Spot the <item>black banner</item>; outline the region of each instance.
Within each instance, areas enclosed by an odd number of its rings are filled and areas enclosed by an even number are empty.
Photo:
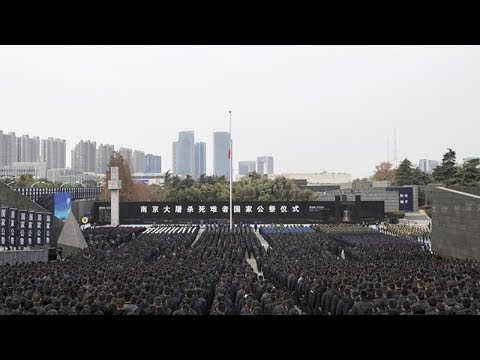
[[[101,187],[65,187],[61,188],[56,186],[55,188],[14,188],[14,190],[36,202],[40,200],[43,196],[60,192],[68,192],[72,194],[72,200],[83,199],[93,199],[97,198],[101,195],[102,189]]]
[[[27,245],[32,247],[35,243],[35,213],[33,212],[28,212],[27,215]]]
[[[18,240],[19,246],[23,247],[27,245],[27,229],[28,211],[19,211],[19,233]]]
[[[35,228],[36,232],[35,239],[35,245],[39,246],[43,246],[44,242],[44,214],[42,213],[35,213]]]
[[[51,236],[52,226],[52,215],[47,213],[44,216],[44,225],[45,229],[44,240],[44,244],[46,245],[50,245]]]
[[[18,217],[18,213],[17,209],[13,208],[10,208],[9,221],[9,245],[12,246],[18,246],[18,231],[17,227]]]
[[[9,229],[9,209],[7,208],[0,208],[0,246],[4,246],[4,247],[8,245]]]
[[[181,202],[121,202],[120,207],[120,218],[122,224],[135,223],[172,222],[182,221],[189,222],[213,222],[229,220],[229,202]],[[233,202],[233,217],[235,222],[256,223],[290,222],[294,223],[313,222],[327,223],[333,221],[335,203],[326,201],[314,202],[294,202],[287,201],[283,202]],[[110,223],[110,204],[106,202],[96,202],[95,206],[94,217],[98,224]]]

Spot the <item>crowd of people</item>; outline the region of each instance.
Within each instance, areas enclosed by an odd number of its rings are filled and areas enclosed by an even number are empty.
[[[108,226],[103,226],[101,227],[91,227],[82,231],[82,233],[86,241],[88,246],[93,247],[99,248],[103,249],[111,247],[115,247],[130,241],[147,229],[144,227],[139,226],[131,227],[122,227],[118,226],[114,227]]]
[[[89,232],[84,235],[94,243],[76,255],[62,261],[11,265],[0,268],[0,314],[77,315],[342,315],[480,314],[480,267],[478,262],[440,257],[424,249],[420,243],[406,237],[377,232],[367,232],[361,226],[273,227],[260,227],[260,236],[249,225],[237,226],[231,231],[227,225],[209,225],[203,228],[196,226],[154,226],[147,229],[130,227],[106,228],[91,238]],[[270,246],[266,250],[257,236],[264,237]],[[124,236],[126,241],[115,242],[117,235]]]
[[[431,231],[428,227],[417,225],[397,224],[381,223],[378,228],[381,233],[408,238],[413,240],[417,240],[423,242],[430,242]]]
[[[264,264],[264,275],[277,286],[286,285],[302,311],[308,314],[339,315],[365,315],[370,314],[391,315],[398,314],[402,315],[421,314],[433,315],[444,314],[480,314],[480,265],[477,261],[444,258],[427,251],[419,242],[408,238],[389,235],[383,233],[371,234],[363,233],[332,236],[320,230],[318,233],[299,236],[281,234],[268,236],[268,241],[273,248]]]

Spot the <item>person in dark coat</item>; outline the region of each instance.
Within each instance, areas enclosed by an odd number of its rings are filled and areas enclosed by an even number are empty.
[[[354,303],[353,299],[351,295],[351,289],[347,287],[344,291],[344,296],[339,300],[336,308],[335,315],[347,315],[349,310],[350,310]]]
[[[288,315],[288,310],[289,312],[288,306],[288,302],[289,301],[286,300],[282,301],[282,304],[276,306],[273,310],[273,315]]]
[[[372,302],[368,300],[367,293],[365,290],[362,290],[360,294],[360,300],[353,305],[349,312],[349,315],[368,315],[372,314]]]

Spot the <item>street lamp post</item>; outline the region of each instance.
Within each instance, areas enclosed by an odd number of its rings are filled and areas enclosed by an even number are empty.
[[[42,184],[45,184],[45,182],[43,181],[36,181],[38,182],[34,182],[31,186],[31,188],[35,187],[33,186],[40,183]]]
[[[85,183],[84,185],[83,182],[75,181],[75,183],[77,183],[83,186],[84,187],[86,187]]]

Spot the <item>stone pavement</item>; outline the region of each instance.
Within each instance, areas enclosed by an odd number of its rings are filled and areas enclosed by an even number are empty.
[[[258,270],[257,263],[253,255],[251,259],[248,258],[248,252],[245,253],[245,258],[247,262],[252,268],[257,275],[262,275],[263,277],[263,272],[261,272]]]
[[[205,228],[201,227],[200,228],[196,238],[194,242],[192,243],[191,248],[193,248],[196,243],[199,239],[201,235],[205,230]]]
[[[254,231],[254,232],[256,236],[259,240],[261,244],[264,248],[266,250],[270,247],[268,243],[264,238],[258,231]]]

